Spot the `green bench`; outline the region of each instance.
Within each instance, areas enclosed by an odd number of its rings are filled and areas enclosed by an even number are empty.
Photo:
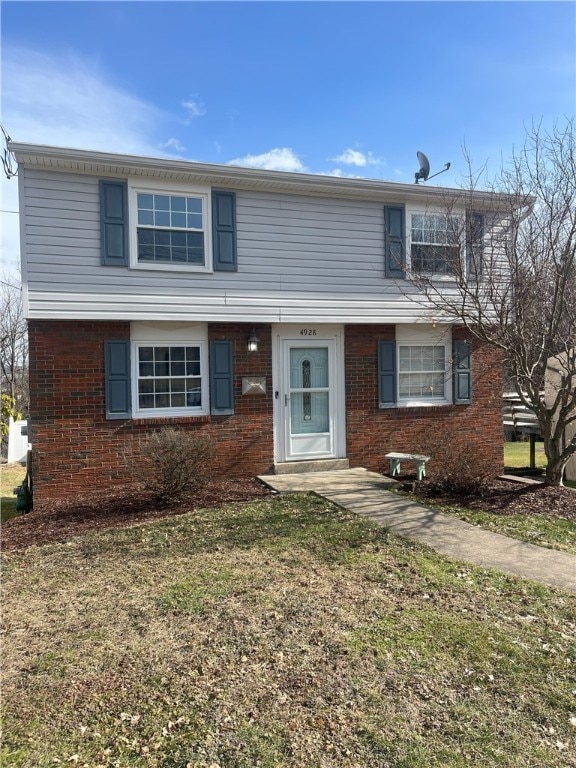
[[[400,473],[402,461],[408,461],[416,463],[416,472],[417,480],[422,480],[426,475],[426,463],[432,457],[423,455],[394,452],[390,452],[384,457],[390,460],[390,473],[392,477],[396,477]]]

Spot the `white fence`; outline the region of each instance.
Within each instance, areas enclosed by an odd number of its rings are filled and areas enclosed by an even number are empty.
[[[9,463],[15,462],[24,463],[26,462],[27,453],[29,445],[28,432],[28,424],[26,420],[19,420],[15,421],[10,416],[9,423],[8,446],[7,459]]]

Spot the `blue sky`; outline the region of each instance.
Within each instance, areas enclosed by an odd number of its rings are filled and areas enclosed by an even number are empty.
[[[13,140],[285,170],[368,177],[411,183],[417,170],[416,150],[427,153],[434,173],[450,160],[452,168],[433,182],[454,187],[463,179],[465,144],[475,166],[487,163],[490,171],[522,144],[526,126],[535,121],[547,126],[576,112],[576,6],[575,2],[146,2],[9,2],[1,2],[2,80],[2,121]],[[9,262],[16,246],[12,233],[14,214],[2,214],[5,226],[4,257]],[[3,211],[16,209],[16,182],[3,183]]]

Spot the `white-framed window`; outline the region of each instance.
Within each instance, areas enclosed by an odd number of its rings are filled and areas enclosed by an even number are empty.
[[[208,354],[204,328],[192,325],[190,332],[181,333],[181,324],[166,323],[158,325],[134,323],[132,330],[132,395],[134,415],[141,418],[186,415],[205,415],[209,413],[208,392]]]
[[[189,271],[210,271],[212,267],[210,205],[210,190],[202,188],[176,187],[165,187],[160,184],[154,187],[132,186],[130,190],[130,221],[134,223],[131,228],[131,267],[136,268]]]
[[[461,220],[457,217],[448,215],[432,213],[412,213],[410,217],[410,258],[412,269],[417,272],[441,275],[451,275],[455,273],[461,250]]]
[[[397,392],[398,406],[434,405],[451,403],[452,395],[451,356],[451,332],[430,326],[397,326],[396,332],[397,350]]]
[[[445,399],[446,350],[444,346],[426,345],[422,344],[414,345],[405,344],[398,347],[398,394],[400,400],[426,400]]]

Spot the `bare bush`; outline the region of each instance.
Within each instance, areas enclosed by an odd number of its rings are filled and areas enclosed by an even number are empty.
[[[135,470],[138,475],[155,494],[159,502],[166,504],[179,502],[188,494],[192,493],[208,483],[211,476],[215,451],[213,442],[208,436],[172,428],[165,428],[148,436],[140,442],[139,452],[141,459]]]
[[[479,468],[477,458],[473,451],[463,451],[460,446],[456,448],[445,439],[436,438],[429,436],[424,444],[420,446],[418,452],[433,457],[433,461],[430,470],[430,476],[427,482],[429,490],[441,493],[451,493],[460,494],[481,493],[493,476]]]

